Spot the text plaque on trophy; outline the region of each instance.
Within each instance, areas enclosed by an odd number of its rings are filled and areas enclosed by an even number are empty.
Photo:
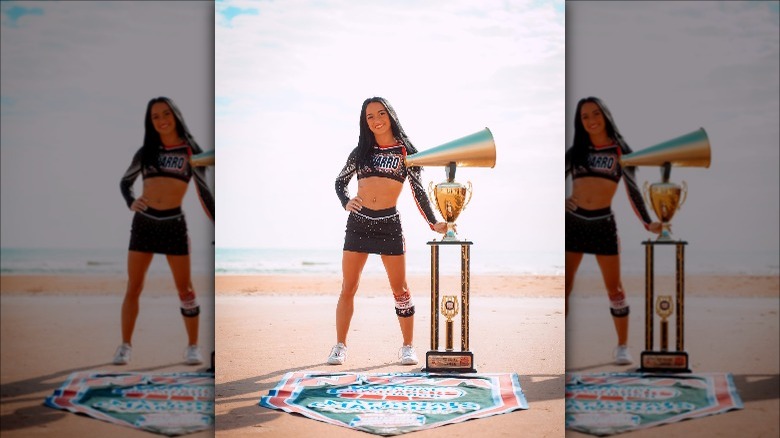
[[[670,372],[683,373],[690,372],[688,354],[684,350],[684,248],[687,242],[681,241],[658,240],[654,241],[649,240],[641,243],[645,246],[645,349],[641,354],[639,372]],[[674,245],[676,249],[676,267],[675,271],[676,285],[676,306],[672,306],[672,296],[660,296],[656,303],[654,296],[654,250],[656,245]],[[661,350],[654,350],[654,311],[658,313],[661,318]],[[669,351],[668,317],[675,313],[676,330],[675,335],[675,351]]]
[[[427,241],[431,248],[431,343],[430,350],[426,354],[426,363],[423,372],[450,372],[475,373],[473,354],[469,349],[469,305],[470,283],[470,246],[474,243],[469,241],[444,241]],[[461,250],[461,293],[459,307],[457,300],[457,296],[444,296],[440,302],[439,287],[439,247],[451,245],[459,245]],[[461,332],[460,337],[460,351],[454,351],[452,338],[454,334],[452,329],[453,319],[458,313],[458,306],[460,309]],[[440,313],[446,317],[447,323],[445,350],[439,350],[439,317]]]

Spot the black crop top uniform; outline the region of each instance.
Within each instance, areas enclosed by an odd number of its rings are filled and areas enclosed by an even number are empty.
[[[406,147],[401,140],[396,145],[380,147],[375,145],[369,164],[357,165],[357,147],[353,150],[349,156],[346,164],[336,179],[334,187],[344,209],[350,199],[347,185],[355,174],[358,180],[369,177],[383,177],[392,179],[402,183],[408,179],[411,185],[413,197],[420,212],[426,220],[431,229],[436,222],[436,218],[422,184],[420,167],[405,167]],[[359,212],[350,212],[346,228],[344,250],[358,252],[388,255],[401,255],[405,253],[405,246],[399,214],[395,207],[382,210],[372,210],[364,206]]]
[[[141,148],[136,152],[130,165],[120,181],[120,190],[129,208],[135,200],[133,185],[139,175],[145,180],[149,178],[162,177],[174,178],[187,183],[194,176],[198,195],[205,212],[212,221],[214,220],[214,198],[207,183],[205,168],[190,166],[190,156],[201,152],[197,146],[193,147],[187,143],[183,144],[169,147],[160,146],[159,156],[157,166],[143,164]],[[189,242],[185,217],[180,207],[162,210],[149,207],[143,211],[135,212],[132,223],[129,250],[174,255],[189,255]]]
[[[621,147],[616,144],[599,147],[590,147],[584,163],[573,163],[572,156],[572,148],[567,151],[565,160],[566,168],[566,176],[571,175],[573,180],[584,177],[595,177],[604,178],[619,183],[620,179],[624,181],[629,200],[634,211],[647,229],[652,221],[648,213],[635,179],[635,167],[625,167],[620,166]],[[608,255],[617,255],[620,251],[616,225],[613,212],[609,207],[597,210],[589,210],[578,207],[572,212],[566,211],[566,251],[571,252]]]

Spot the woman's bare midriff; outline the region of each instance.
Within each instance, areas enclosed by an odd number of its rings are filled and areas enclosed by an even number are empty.
[[[388,208],[395,207],[403,187],[403,183],[392,179],[381,177],[369,177],[358,180],[358,191],[357,195],[362,201],[363,206],[372,210],[380,210]]]
[[[188,184],[181,180],[165,177],[156,177],[144,180],[143,185],[143,195],[147,200],[147,206],[159,210],[173,209],[181,206]]]
[[[618,188],[618,184],[608,179],[595,177],[582,177],[573,181],[572,192],[571,197],[578,207],[589,210],[596,210],[610,207],[613,198]]]

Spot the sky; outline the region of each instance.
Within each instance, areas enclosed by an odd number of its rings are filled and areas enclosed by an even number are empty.
[[[143,140],[146,105],[152,97],[167,96],[176,102],[196,140],[204,150],[214,149],[214,46],[213,33],[214,5],[209,2],[23,2],[3,1],[0,5],[1,58],[0,93],[1,135],[0,139],[2,247],[10,248],[127,248],[132,217],[119,191],[119,181]],[[214,227],[201,208],[191,183],[184,202],[193,250],[211,248]],[[134,188],[141,194],[141,177]]]
[[[768,256],[756,262],[777,270],[779,249],[780,151],[780,65],[778,2],[567,2],[566,7],[566,145],[571,144],[576,103],[582,97],[599,96],[609,108],[619,129],[633,150],[637,151],[703,127],[707,132],[711,143],[712,161],[710,168],[672,168],[671,182],[688,184],[688,199],[672,220],[673,237],[687,241],[687,265],[691,266],[715,254],[723,255],[719,262],[726,271],[748,252],[762,252]],[[642,250],[641,242],[649,237],[630,208],[624,188],[620,187],[613,203],[623,250]],[[638,183],[661,181],[658,167],[641,167],[638,172]]]
[[[496,168],[459,168],[455,180],[473,185],[473,198],[458,220],[459,236],[482,248],[562,252],[564,182],[560,175],[563,161],[565,77],[564,5],[562,1],[377,1],[371,2],[298,0],[281,2],[220,1],[216,3],[215,66],[217,184],[217,207],[222,219],[216,225],[217,247],[332,248],[340,252],[347,215],[335,194],[334,181],[358,140],[361,103],[368,97],[381,96],[389,100],[416,149],[422,151],[489,127],[495,137],[497,154]],[[424,243],[436,237],[417,210],[407,182],[398,203],[408,249],[427,247]],[[444,167],[428,167],[423,170],[424,186],[445,180]],[[356,194],[356,179],[352,179],[350,194]]]

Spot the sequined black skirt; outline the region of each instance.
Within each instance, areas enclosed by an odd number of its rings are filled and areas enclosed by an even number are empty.
[[[565,250],[569,252],[605,255],[619,255],[619,240],[614,215],[610,208],[595,210],[587,210],[578,208],[572,212],[567,211],[565,216],[566,220],[565,225],[566,239]]]
[[[132,223],[131,236],[129,246],[129,251],[147,252],[174,255],[189,255],[189,239],[187,233],[187,227],[184,215],[180,208],[165,210],[158,210],[148,207],[146,211],[135,213]]]
[[[395,207],[382,210],[372,210],[364,207],[358,212],[350,212],[347,222],[345,235],[344,250],[349,251],[386,255],[401,255],[405,253],[405,246],[400,217]]]

